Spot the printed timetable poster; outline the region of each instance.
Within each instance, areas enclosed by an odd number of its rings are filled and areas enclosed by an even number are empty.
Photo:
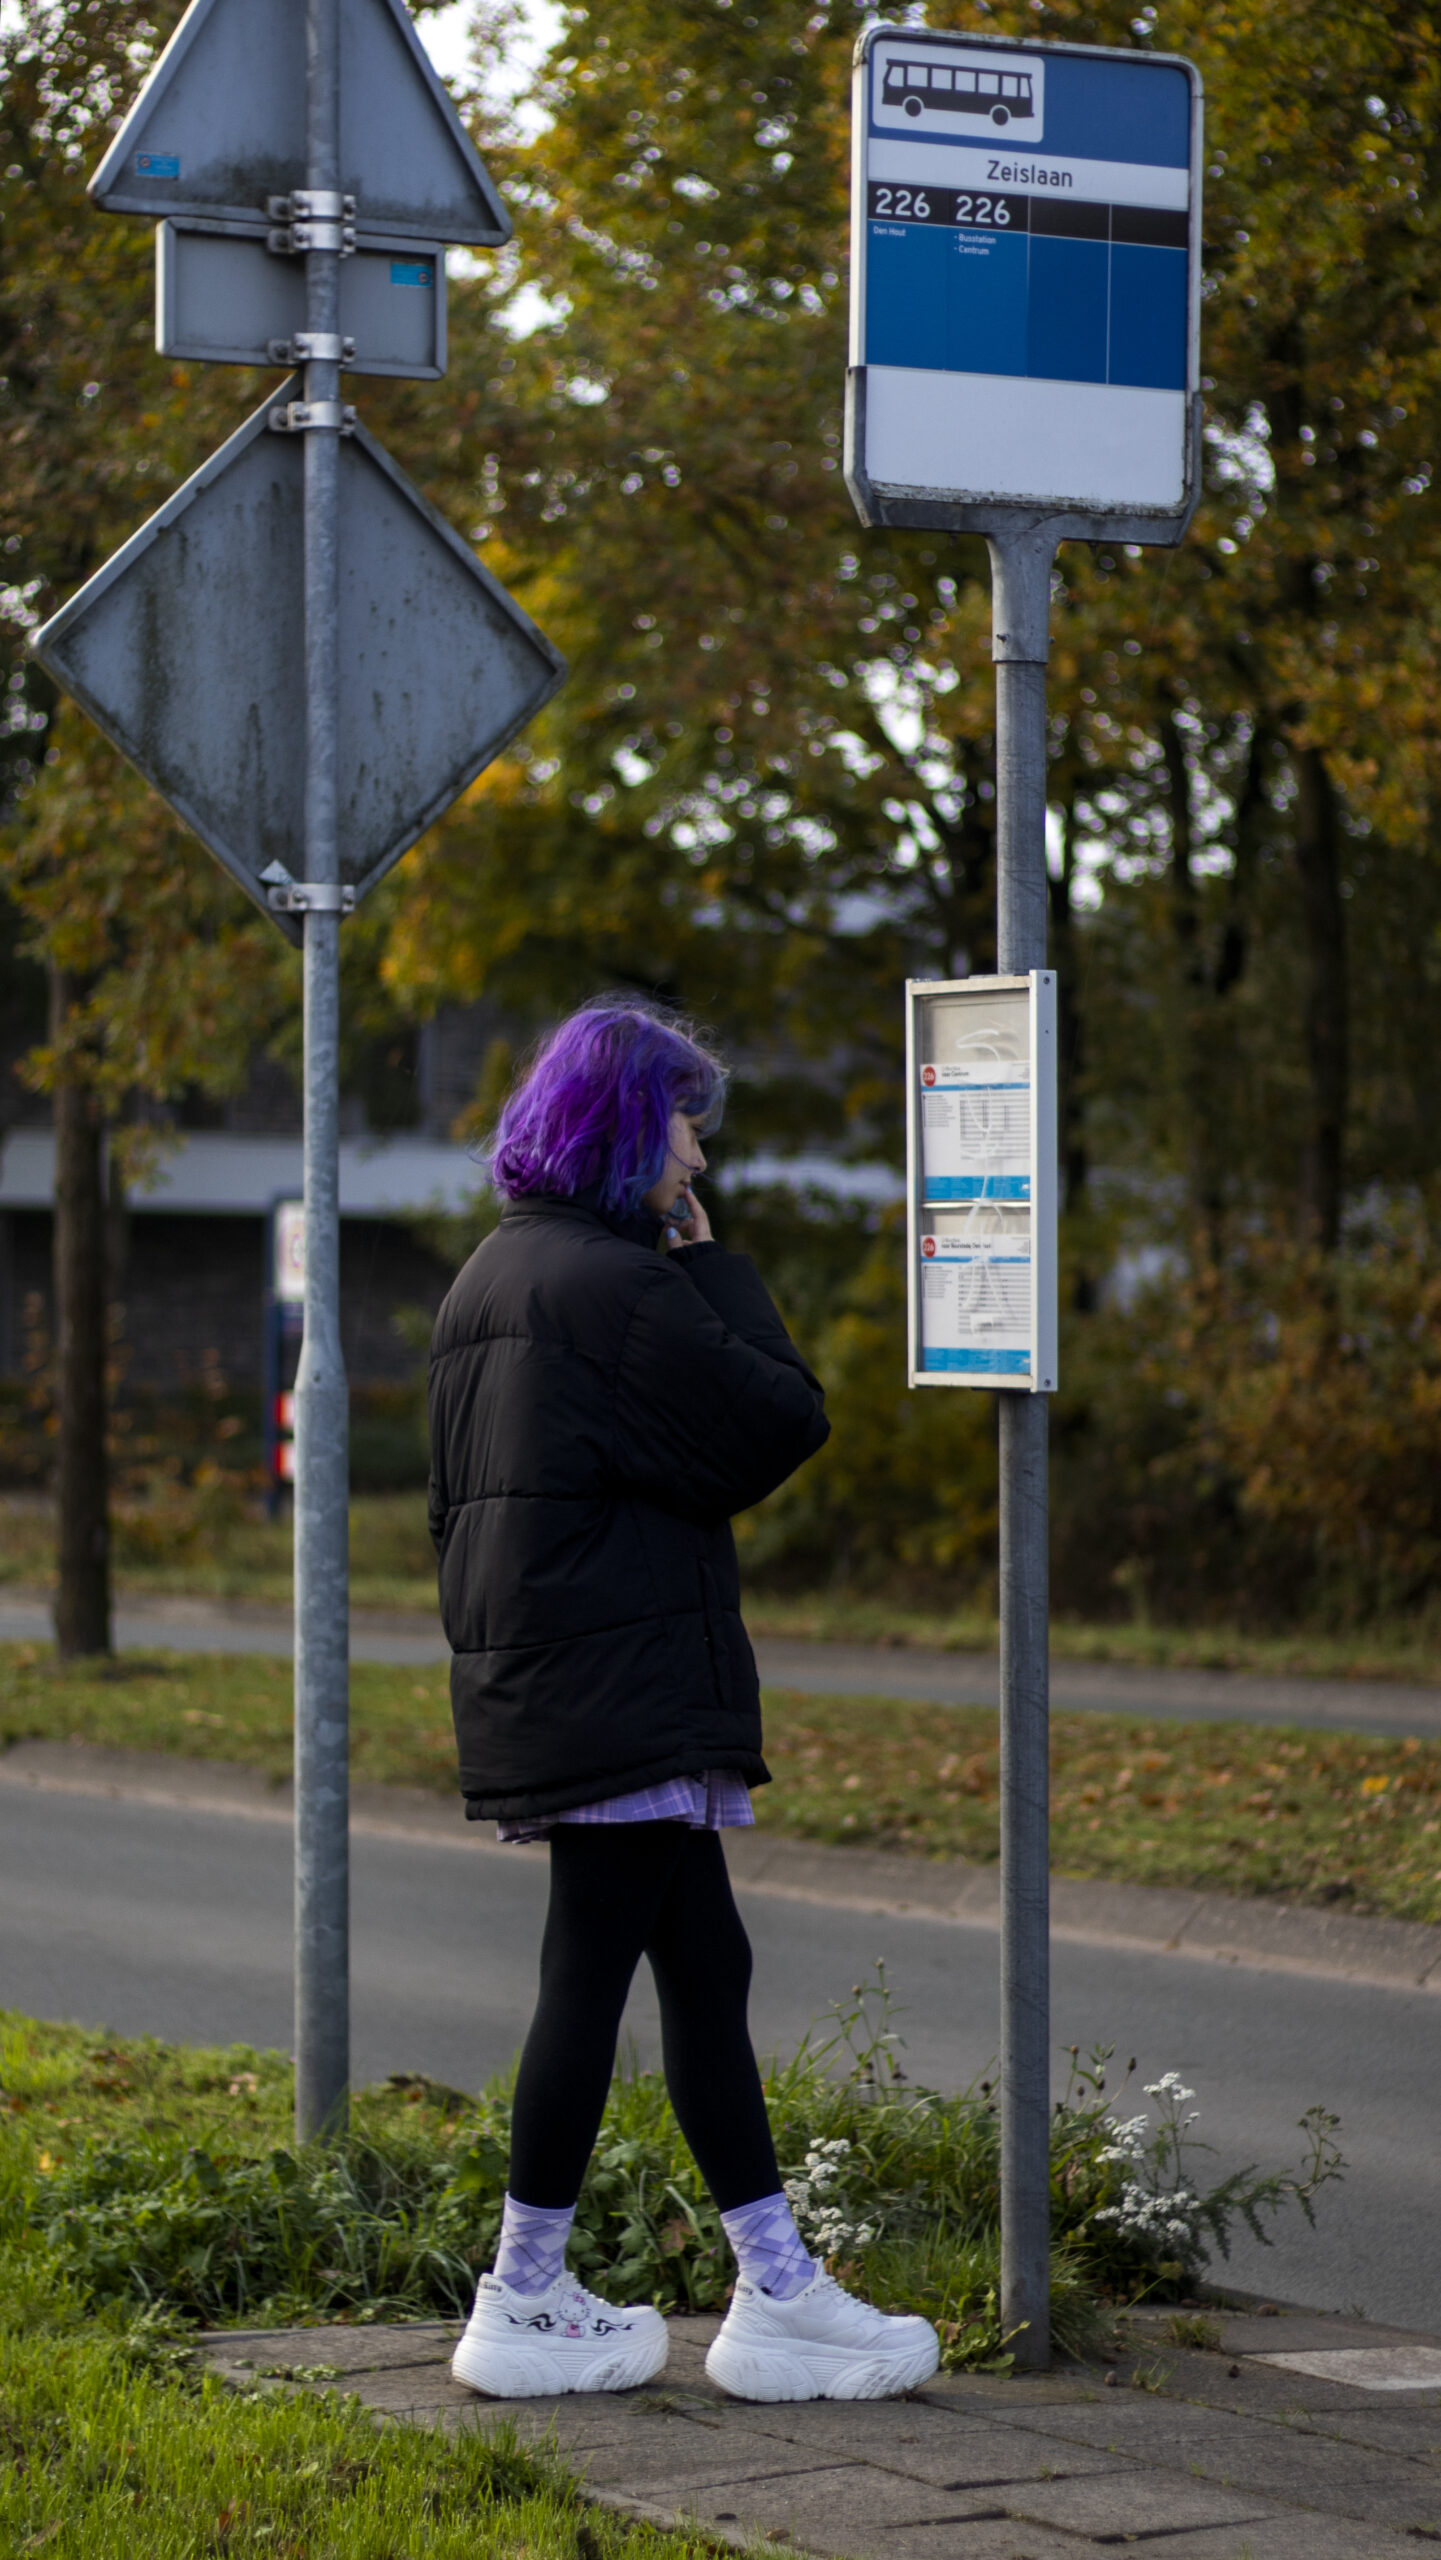
[[[1197,376],[1200,88],[1195,70],[1181,59],[1030,46],[885,28],[862,39],[855,89],[851,364],[865,369],[865,473],[880,490],[1098,509],[1178,510],[1186,503],[1190,401]]]
[[[920,1322],[922,1367],[929,1372],[948,1371],[984,1378],[1029,1378],[1031,1363],[1031,1223],[1029,1207],[1001,1207],[979,1202],[964,1211],[928,1210],[920,1239]]]

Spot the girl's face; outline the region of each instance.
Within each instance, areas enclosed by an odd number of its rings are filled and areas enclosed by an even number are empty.
[[[697,1176],[704,1172],[706,1161],[700,1142],[699,1123],[703,1116],[678,1109],[671,1114],[668,1130],[668,1152],[665,1165],[658,1180],[644,1196],[644,1206],[658,1217],[663,1217],[675,1207],[681,1194]]]

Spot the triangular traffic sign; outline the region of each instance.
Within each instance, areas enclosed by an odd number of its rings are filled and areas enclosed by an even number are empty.
[[[269,910],[263,876],[276,862],[297,881],[304,878],[305,727],[303,558],[304,434],[272,432],[269,417],[302,392],[298,377],[279,390],[35,636],[34,653],[262,908]],[[558,652],[361,426],[339,440],[339,833],[342,877],[362,896],[556,691],[566,671]]]
[[[305,10],[301,0],[193,0],[89,185],[103,210],[159,216],[185,211],[266,225],[267,198],[306,186]],[[511,238],[510,220],[443,84],[428,61],[403,0],[340,0],[341,188],[356,197],[359,227],[449,243],[494,247]]]

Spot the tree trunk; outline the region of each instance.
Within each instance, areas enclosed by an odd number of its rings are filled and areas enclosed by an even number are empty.
[[[1060,1075],[1060,1153],[1063,1209],[1070,1214],[1084,1207],[1089,1167],[1084,1095],[1085,1053],[1084,1025],[1080,1004],[1079,965],[1074,907],[1076,808],[1074,796],[1061,808],[1061,872],[1049,876],[1051,946],[1057,981],[1057,1022]]]
[[[54,1267],[57,1420],[58,1584],[54,1611],[57,1651],[62,1660],[111,1652],[106,1410],[106,1224],[101,1122],[94,1096],[81,1084],[59,1084],[54,1095],[55,1160]],[[58,1037],[74,991],[64,972],[51,970],[51,1038]]]
[[[1308,748],[1295,757],[1297,791],[1293,852],[1300,886],[1307,975],[1305,1031],[1310,1093],[1309,1127],[1302,1160],[1301,1199],[1304,1224],[1323,1249],[1331,1252],[1339,1242],[1343,1201],[1344,1142],[1349,1080],[1349,1033],[1346,932],[1340,873],[1340,834],[1337,796],[1320,749]]]
[[[1194,1223],[1213,1262],[1219,1259],[1224,1205],[1224,1181],[1217,1149],[1215,1055],[1217,1034],[1202,938],[1202,920],[1194,860],[1194,822],[1191,778],[1183,733],[1173,716],[1162,722],[1161,739],[1168,781],[1171,840],[1171,922],[1180,979],[1179,1036],[1188,1187]]]
[[[1085,1089],[1085,1025],[1081,1007],[1080,968],[1074,905],[1077,812],[1074,792],[1062,805],[1061,869],[1049,876],[1050,946],[1057,980],[1057,1030],[1059,1057],[1059,1142],[1062,1211],[1079,1222],[1087,1204],[1089,1157]],[[1094,1312],[1099,1300],[1099,1282],[1085,1248],[1085,1225],[1073,1229],[1072,1307],[1081,1316]]]

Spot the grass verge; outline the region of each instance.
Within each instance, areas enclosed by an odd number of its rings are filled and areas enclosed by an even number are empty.
[[[1106,1661],[1146,1668],[1218,1669],[1262,1674],[1441,1682],[1441,1646],[1435,1624],[1408,1624],[1343,1633],[1303,1630],[1284,1635],[1260,1635],[1229,1626],[1198,1628],[1060,1620],[1051,1625],[1052,1650],[1057,1659]],[[248,1510],[226,1513],[186,1538],[128,1537],[123,1522],[116,1526],[117,1588],[130,1597],[182,1596],[288,1607],[292,1597],[292,1532],[288,1520],[268,1521]],[[760,1591],[747,1599],[747,1621],[755,1635],[959,1651],[995,1651],[995,1619],[975,1611],[932,1611],[889,1599],[831,1592],[786,1596]],[[356,1607],[435,1612],[435,1568],[421,1494],[358,1495],[351,1504],[351,1595]],[[45,1589],[53,1582],[55,1530],[52,1505],[40,1497],[0,1496],[0,1586]]]
[[[590,2507],[560,2464],[493,2423],[456,2431],[376,2425],[353,2400],[228,2389],[187,2350],[187,2324],[316,2325],[315,2374],[326,2372],[324,2322],[463,2314],[498,2230],[509,2142],[509,2089],[498,2082],[476,2099],[404,2075],[358,2097],[345,2139],[296,2149],[289,2143],[292,2071],[279,2055],[112,2040],[0,2013],[0,2551],[74,2560],[131,2549],[165,2560],[221,2553],[326,2560],[697,2560],[715,2548],[701,2536],[632,2524]],[[948,2365],[1004,2370],[1009,2354],[997,2320],[997,2127],[988,2083],[949,2101],[906,2086],[881,1983],[841,2017],[834,2038],[771,2070],[766,2094],[806,2237],[881,2302],[938,2319]],[[1256,2231],[1340,2172],[1332,2120],[1312,2110],[1300,2175],[1238,2175],[1197,2194],[1184,2086],[1173,2075],[1153,2089],[1155,2134],[1105,2100],[1101,2057],[1077,2074],[1052,2123],[1053,2301],[1057,2343],[1082,2349],[1106,2338],[1116,2301],[1184,2290],[1239,2217]],[[730,2275],[720,2227],[654,2074],[617,2079],[578,2212],[572,2263],[614,2299],[649,2295],[664,2307],[718,2304]]]
[[[503,2423],[457,2431],[380,2427],[350,2399],[233,2391],[204,2371],[185,2346],[183,2320],[225,2308],[218,2272],[246,2263],[245,2195],[267,2180],[291,2237],[286,2269],[305,2316],[315,2317],[325,2291],[313,2244],[321,2231],[331,2253],[350,2247],[353,2280],[363,2283],[344,2154],[302,2153],[288,2181],[278,2173],[291,2100],[289,2067],[280,2056],[167,2048],[145,2040],[103,2046],[85,2034],[0,2013],[0,2552],[74,2560],[133,2551],[155,2560],[243,2554],[266,2560],[550,2560],[701,2560],[716,2549],[704,2536],[635,2525],[585,2504],[575,2479],[543,2449],[523,2448]],[[454,2106],[404,2087],[379,2093],[360,2110],[371,2145],[399,2166],[424,2160],[434,2187],[452,2174]],[[403,2252],[408,2225],[397,2175],[371,2220]]]
[[[1051,1857],[1054,1871],[1069,1876],[1266,1895],[1428,1922],[1441,1921],[1441,1744],[1277,1726],[1177,1724],[1089,1712],[1052,1715]],[[999,1724],[994,1710],[771,1692],[767,1701],[767,1757],[777,1784],[754,1799],[760,1825],[793,1836],[989,1862],[999,1856]]]
[[[1441,1744],[1276,1726],[1180,1724],[1086,1711],[1052,1717],[1052,1856],[1057,1871],[1071,1876],[1272,1895],[1420,1921],[1441,1922]],[[788,1836],[990,1862],[998,1855],[999,1764],[994,1710],[768,1691],[765,1744],[776,1783],[755,1797],[760,1826]],[[288,1662],[257,1657],[171,1655],[61,1668],[36,1646],[0,1646],[0,1746],[33,1736],[242,1762],[280,1780],[291,1767],[291,1670]],[[445,1672],[356,1663],[352,1670],[352,1766],[357,1779],[455,1792],[454,1752]]]
[[[1139,1623],[1087,1622],[1059,1617],[1051,1620],[1050,1649],[1056,1660],[1105,1662],[1145,1669],[1201,1669],[1267,1675],[1441,1683],[1441,1655],[1432,1626],[1371,1628],[1344,1634],[1302,1630],[1284,1635],[1259,1635],[1226,1625],[1193,1628]],[[825,1594],[782,1599],[764,1592],[746,1600],[746,1622],[753,1635],[945,1651],[995,1653],[999,1634],[997,1620],[979,1613],[927,1611],[881,1600]]]
[[[584,2503],[578,2485],[555,2460],[522,2447],[503,2425],[449,2434],[409,2427],[378,2428],[354,2401],[233,2392],[146,2325],[114,2312],[96,2317],[73,2289],[37,2276],[13,2251],[0,2251],[6,2306],[0,2317],[0,2545],[9,2554],[78,2560],[135,2551],[149,2560],[194,2560],[200,2554],[265,2555],[271,2560],[517,2560],[699,2560],[717,2549],[706,2537],[629,2524]]]

